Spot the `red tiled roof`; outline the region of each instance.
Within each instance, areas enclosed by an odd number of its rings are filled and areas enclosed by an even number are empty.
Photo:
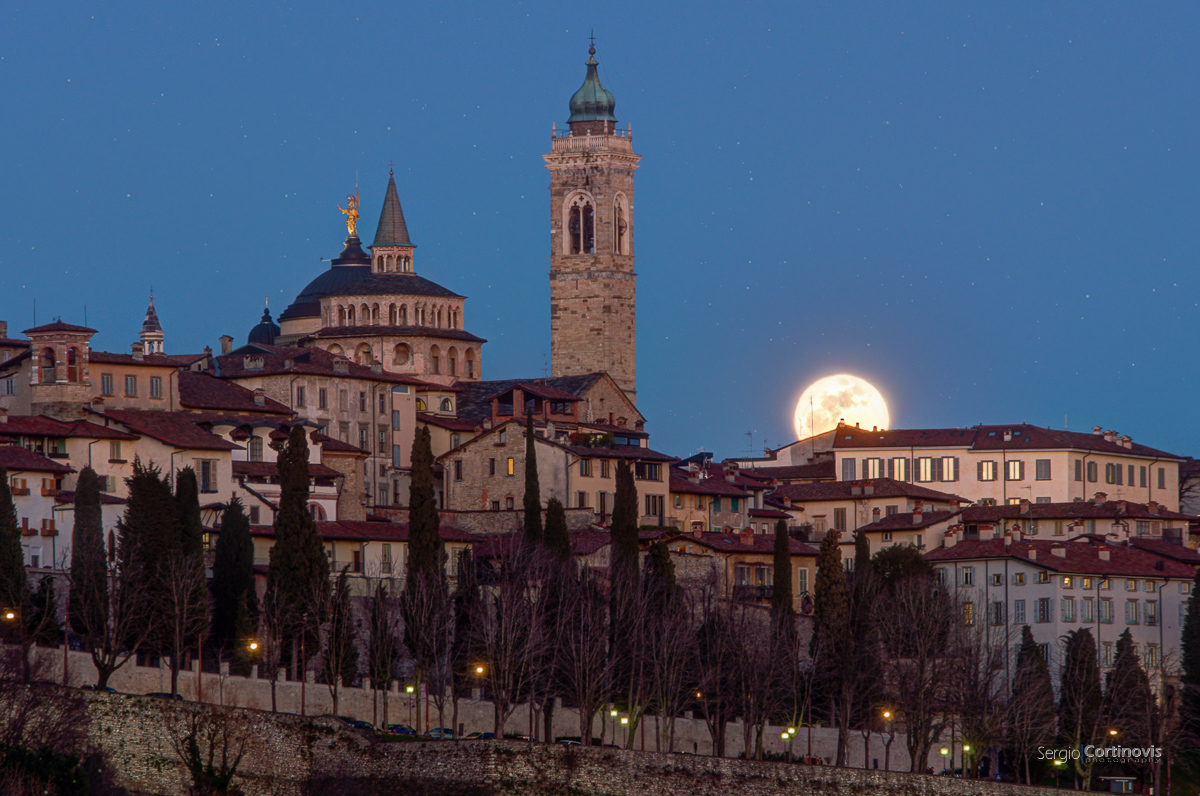
[[[784,519],[790,519],[791,515],[784,511],[769,509],[768,508],[756,509],[753,508],[748,511],[750,517]]]
[[[1116,440],[1107,441],[1103,435],[1044,428],[1026,424],[1006,425],[981,425],[968,428],[869,430],[843,425],[838,426],[834,439],[834,447],[840,449],[957,447],[975,450],[1042,450],[1065,449],[1085,450],[1131,456],[1177,459],[1181,457],[1132,442],[1128,448]]]
[[[742,535],[734,533],[704,532],[698,537],[694,534],[680,532],[663,540],[669,545],[678,541],[686,541],[707,546],[715,551],[727,553],[737,553],[772,554],[774,550],[775,534],[744,534],[752,542],[748,544],[742,541]],[[794,556],[808,556],[815,557],[819,554],[817,548],[789,537],[790,553]]]
[[[585,556],[593,554],[611,543],[611,533],[607,531],[589,531],[576,531],[569,534],[572,555],[579,556]]]
[[[130,428],[136,433],[147,436],[176,447],[195,450],[233,450],[241,448],[199,427],[194,416],[183,412],[170,412],[154,410],[120,410],[112,409],[99,414],[112,419]]]
[[[917,520],[914,512],[899,513],[882,517],[878,520],[860,527],[859,531],[870,532],[917,530],[927,528],[947,521],[959,515],[959,511],[927,511],[921,513],[921,518]]]
[[[781,485],[771,494],[775,499],[786,498],[799,503],[812,501],[904,497],[947,503],[970,503],[968,499],[942,492],[918,485],[887,478],[859,481],[839,481]],[[867,488],[872,488],[873,492],[867,494]]]
[[[1133,537],[1128,541],[1133,546],[1162,557],[1167,558],[1196,567],[1200,565],[1200,553],[1179,543],[1164,539],[1147,537]]]
[[[444,416],[423,412],[417,412],[416,417],[417,421],[454,431],[473,432],[476,428],[481,426],[478,422],[450,416]]]
[[[323,434],[318,434],[313,437],[315,442],[319,443],[323,451],[327,452],[342,453],[352,453],[365,455],[369,455],[369,452],[349,443],[341,441]]]
[[[24,334],[60,331],[69,332],[89,333],[96,334],[97,330],[84,326],[69,324],[58,320],[51,323],[33,327],[22,331]]]
[[[273,399],[264,396],[262,405],[257,403],[253,391],[234,383],[225,381],[207,373],[181,371],[178,375],[179,392],[181,405],[189,408],[253,413],[258,412],[291,415],[292,411],[289,407]]]
[[[278,471],[277,462],[261,462],[233,461],[232,466],[233,475],[242,475],[258,477],[278,477]],[[310,477],[317,478],[333,478],[342,477],[343,473],[322,464],[310,463],[308,466]]]
[[[1127,545],[1108,545],[1110,559],[1106,561],[1099,558],[1099,551],[1103,545],[1092,539],[1082,538],[1066,543],[1036,540],[1014,541],[1006,552],[1005,539],[969,540],[959,541],[951,547],[939,547],[925,554],[925,559],[931,562],[1011,557],[1053,571],[1104,576],[1122,576],[1148,578],[1193,578],[1195,571],[1194,567]],[[1052,552],[1056,545],[1066,554],[1060,557]],[[1030,550],[1036,550],[1036,558],[1030,558]]]
[[[316,522],[317,533],[323,540],[408,542],[409,528],[408,523],[358,521],[337,521],[335,522]],[[443,542],[470,543],[478,540],[477,536],[450,526],[440,526],[439,536]],[[250,528],[252,536],[272,538],[276,535],[272,525],[257,525]]]
[[[101,492],[99,496],[101,505],[122,505],[127,503],[127,500],[107,493]],[[63,490],[59,490],[55,496],[56,503],[63,504],[74,504],[75,500],[75,491]]]
[[[749,498],[749,493],[720,477],[709,477],[693,482],[685,475],[673,470],[670,477],[669,491],[673,493],[693,494]]]
[[[197,354],[189,355],[170,355],[154,353],[148,354],[139,359],[130,354],[99,351],[92,349],[88,355],[89,362],[93,364],[117,364],[129,366],[177,368],[186,367],[204,356]]]
[[[970,523],[991,522],[1012,519],[1110,519],[1174,520],[1200,522],[1199,518],[1158,507],[1153,513],[1146,504],[1123,501],[1107,501],[1100,503],[1093,501],[1078,501],[1062,503],[1026,503],[1017,505],[973,506],[964,509],[963,520]]]
[[[135,440],[137,436],[86,421],[62,422],[46,416],[8,416],[6,421],[0,422],[0,436],[6,437],[25,436],[33,437],[40,436],[58,438],[73,438]]]
[[[594,447],[583,445],[566,445],[567,450],[579,456],[586,458],[598,458],[623,459],[656,462],[665,462],[676,461],[674,457],[644,447],[625,445],[603,445]]]
[[[24,340],[12,338],[0,338],[0,347],[21,347],[28,348],[30,344],[29,340]]]
[[[765,464],[754,468],[745,470],[746,473],[761,477],[774,479],[779,481],[802,480],[832,480],[836,478],[836,462],[832,460],[803,465],[781,466],[770,466]]]
[[[72,472],[71,468],[46,457],[15,445],[0,445],[0,466],[10,471],[28,471],[58,473],[65,473]]]

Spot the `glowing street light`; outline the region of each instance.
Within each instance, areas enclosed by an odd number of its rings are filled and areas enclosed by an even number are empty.
[[[615,708],[610,711],[610,716],[615,718],[618,714],[618,712]]]
[[[406,688],[406,693],[410,695],[414,693],[415,690],[413,685],[407,685]]]
[[[882,714],[883,718],[890,721],[892,717],[892,712],[889,710],[884,710]]]
[[[940,747],[940,753],[943,757],[943,761],[944,771],[949,771],[948,766],[948,755],[950,754],[950,750],[946,746]]]
[[[256,641],[251,641],[248,646],[249,650],[253,652],[258,650],[259,646]]]
[[[629,721],[629,717],[627,716],[622,716],[619,722],[623,725],[628,725]]]
[[[485,670],[483,665],[477,665],[475,668],[475,673],[478,675],[483,675]]]
[[[4,615],[4,619],[10,621],[16,619],[16,613],[11,610],[7,610]]]
[[[1108,730],[1108,734],[1110,737],[1114,737],[1118,735],[1119,733],[1118,729],[1113,728]]]

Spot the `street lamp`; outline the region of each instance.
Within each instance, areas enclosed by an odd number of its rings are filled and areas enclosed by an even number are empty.
[[[1118,729],[1113,728],[1108,730],[1108,735],[1111,737],[1116,737],[1119,733]]]
[[[887,740],[885,742],[885,771],[890,771],[890,746],[894,739],[893,725],[892,723],[894,715],[890,709],[885,708],[882,712],[882,717],[886,723]]]
[[[415,687],[409,683],[405,689],[408,698],[409,708],[409,725],[412,726],[413,719],[414,699]],[[415,734],[416,732],[415,726],[413,730]]]
[[[970,744],[963,744],[962,749],[963,754],[962,761],[964,771],[963,776],[967,778],[967,773],[969,769],[967,759],[971,749]]]
[[[1057,793],[1059,786],[1059,776],[1061,769],[1065,764],[1064,760],[1056,758],[1053,762],[1053,767],[1055,775],[1055,788]]]
[[[943,757],[943,768],[944,772],[948,772],[948,756],[950,752],[947,746],[940,747],[940,753]]]

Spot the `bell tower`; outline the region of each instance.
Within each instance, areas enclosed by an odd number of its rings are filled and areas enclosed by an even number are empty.
[[[633,153],[631,129],[617,130],[614,96],[599,81],[594,46],[590,48],[585,82],[571,98],[567,132],[552,131],[551,152],[543,156],[551,176],[551,355],[553,376],[580,375],[604,370],[634,399],[636,390],[636,365],[633,182],[640,155]]]

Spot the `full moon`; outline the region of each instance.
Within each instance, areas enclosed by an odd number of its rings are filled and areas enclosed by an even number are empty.
[[[794,415],[794,426],[798,438],[802,439],[834,429],[840,419],[848,425],[858,424],[867,429],[872,427],[887,428],[890,422],[890,415],[885,401],[880,391],[864,379],[848,374],[839,374],[822,378],[807,387],[797,402]]]

